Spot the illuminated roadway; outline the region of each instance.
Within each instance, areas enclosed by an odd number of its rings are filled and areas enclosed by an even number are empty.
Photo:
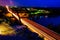
[[[58,34],[51,30],[37,23],[33,22],[33,21],[26,18],[22,18],[20,19],[23,24],[27,26],[28,26],[29,29],[33,32],[37,33],[40,37],[44,38],[44,40],[60,40],[60,34]]]
[[[40,37],[44,38],[44,40],[60,40],[60,35],[51,30],[50,30],[47,28],[43,26],[32,21],[26,18],[20,18],[19,20],[19,18],[16,14],[12,12],[8,6],[6,6],[6,7],[8,11],[9,12],[18,20],[20,21],[30,29],[31,31],[36,33],[39,34]],[[24,17],[23,15],[22,17]]]

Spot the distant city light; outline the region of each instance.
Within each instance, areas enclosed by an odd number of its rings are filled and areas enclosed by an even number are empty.
[[[32,11],[31,14],[41,14],[44,13],[42,14],[51,13],[49,11],[43,10],[37,10],[37,11],[33,13]]]
[[[46,14],[45,18],[49,17],[47,16]]]

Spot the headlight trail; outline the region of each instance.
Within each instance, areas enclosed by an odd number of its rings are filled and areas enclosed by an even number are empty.
[[[13,13],[9,7],[9,6],[6,5],[6,7],[9,13],[10,12],[18,21],[19,19],[19,17],[14,13]]]

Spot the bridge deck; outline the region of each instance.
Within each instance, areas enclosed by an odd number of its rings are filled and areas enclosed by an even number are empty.
[[[45,40],[60,40],[60,35],[53,31],[37,23],[33,22],[33,21],[26,18],[21,18],[21,22],[25,25],[29,27],[28,28],[32,31],[37,33],[38,34],[40,35],[38,36],[44,37]]]

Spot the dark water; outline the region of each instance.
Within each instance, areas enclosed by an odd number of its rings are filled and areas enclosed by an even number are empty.
[[[44,38],[39,37],[39,35],[35,33],[30,31],[26,26],[24,27],[23,28],[24,24],[23,26],[20,21],[20,24],[19,21],[15,21],[13,22],[11,21],[9,22],[7,18],[6,20],[7,22],[6,23],[8,24],[8,21],[10,26],[15,29],[16,35],[10,35],[12,36],[8,35],[4,36],[0,34],[0,40],[43,40]],[[5,22],[4,19],[0,19],[0,23]]]
[[[26,28],[22,28],[17,30],[16,29],[17,34],[12,36],[0,36],[0,40],[43,40],[43,38],[41,38],[38,36],[39,35],[30,31]]]
[[[44,17],[46,16],[40,16],[39,18],[35,17],[33,18],[29,18],[32,20],[44,26],[46,26],[50,24],[54,26],[56,26],[60,25],[60,16],[50,16]]]
[[[60,16],[46,16],[48,17],[44,16],[40,16],[40,17],[29,18],[32,20],[37,23],[42,25],[58,33],[59,35],[60,33]]]

